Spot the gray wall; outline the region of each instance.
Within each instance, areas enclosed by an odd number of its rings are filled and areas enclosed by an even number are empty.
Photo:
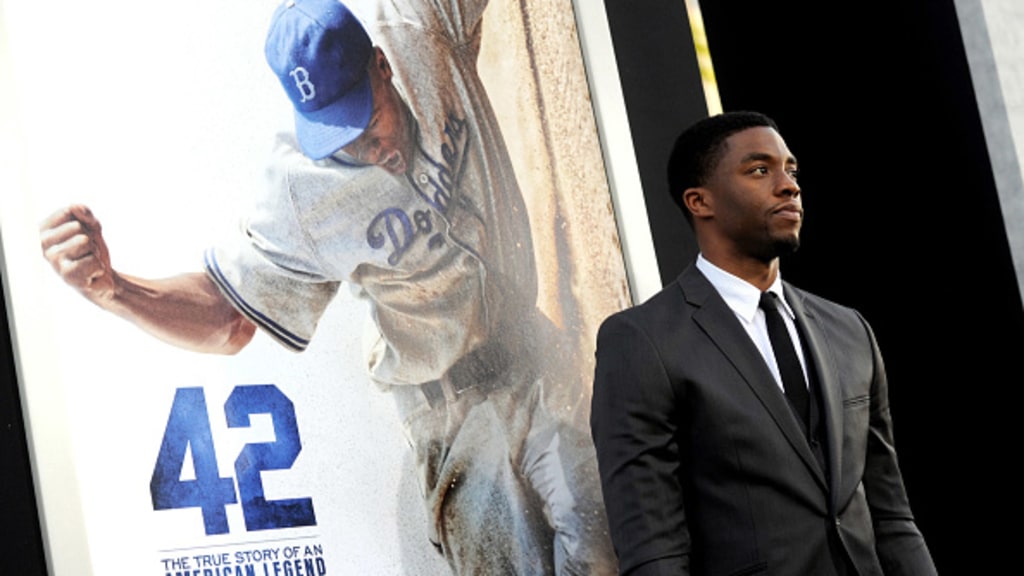
[[[1024,177],[1021,170],[1024,165],[1024,3],[1019,0],[955,0],[959,21],[1000,201],[1005,226],[1014,263],[1018,285],[1024,298]]]

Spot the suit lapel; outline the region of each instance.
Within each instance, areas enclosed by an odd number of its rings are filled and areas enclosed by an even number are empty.
[[[843,417],[841,389],[836,374],[834,358],[828,345],[823,326],[811,307],[806,306],[802,293],[784,281],[784,290],[787,301],[793,310],[809,356],[806,360],[812,362],[817,373],[824,425],[831,494],[838,495],[841,477],[841,466]]]
[[[692,319],[732,364],[765,408],[789,443],[812,471],[823,489],[827,489],[824,476],[809,446],[796,417],[758,350],[731,310],[710,283],[696,267],[691,264],[678,279],[687,301],[695,308]]]

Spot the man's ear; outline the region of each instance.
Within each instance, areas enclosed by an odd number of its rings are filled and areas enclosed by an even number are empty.
[[[701,219],[713,215],[713,209],[709,192],[705,187],[693,187],[683,191],[682,197],[684,206],[688,209],[695,219]]]

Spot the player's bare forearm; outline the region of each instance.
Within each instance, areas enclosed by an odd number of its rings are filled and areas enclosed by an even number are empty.
[[[248,344],[255,331],[255,325],[235,310],[206,275],[196,272],[158,280],[148,280],[117,274],[116,289],[111,299],[102,307],[132,322],[148,333],[175,346],[199,352],[227,354],[234,354]]]
[[[88,208],[81,205],[72,205],[54,213],[43,222],[40,230],[41,244],[44,256],[61,278],[94,304],[135,324],[145,331],[171,344],[194,351],[229,354],[238,353],[251,339],[256,327],[235,310],[206,275],[196,272],[159,280],[148,280],[121,274],[112,267],[100,224]]]

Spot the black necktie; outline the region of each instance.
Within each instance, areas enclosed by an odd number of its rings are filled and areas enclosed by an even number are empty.
[[[776,295],[770,292],[764,292],[761,296],[759,305],[765,312],[768,333],[782,380],[785,393],[797,413],[801,417],[805,431],[810,418],[809,411],[809,393],[802,368],[791,338],[783,318],[780,313]]]

